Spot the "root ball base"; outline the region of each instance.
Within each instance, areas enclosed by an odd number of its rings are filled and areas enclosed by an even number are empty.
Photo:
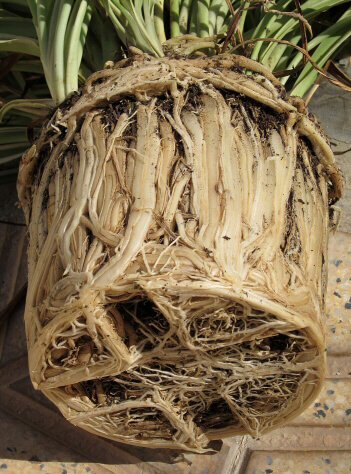
[[[210,440],[237,434],[261,435],[299,415],[318,393],[325,373],[323,321],[329,217],[342,189],[342,180],[326,138],[301,101],[288,97],[276,79],[258,63],[233,55],[196,59],[152,58],[141,54],[93,75],[81,91],[57,108],[36,142],[23,158],[18,184],[19,194],[29,227],[29,285],[25,317],[28,340],[30,371],[33,384],[47,395],[72,423],[98,435],[137,445],[205,451]]]

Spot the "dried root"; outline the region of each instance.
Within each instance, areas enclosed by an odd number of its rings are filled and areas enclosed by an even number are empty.
[[[102,436],[132,444],[206,451],[209,440],[246,432],[256,437],[296,417],[318,394],[325,372],[323,319],[329,222],[328,209],[341,196],[342,180],[326,138],[300,101],[287,98],[283,89],[270,73],[249,59],[228,55],[197,59],[156,59],[141,55],[93,75],[80,93],[72,97],[58,108],[35,144],[23,158],[18,185],[19,193],[29,227],[29,285],[25,317],[31,378],[72,423]]]

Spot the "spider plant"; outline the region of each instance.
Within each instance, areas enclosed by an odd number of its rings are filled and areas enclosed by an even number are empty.
[[[346,77],[334,78],[328,64],[343,50],[351,34],[351,2],[344,0],[275,1],[165,0],[16,0],[0,3],[0,43],[2,67],[0,148],[3,178],[16,174],[19,157],[34,138],[20,165],[18,189],[29,230],[29,277],[25,316],[31,378],[35,387],[43,391],[71,422],[91,432],[130,444],[207,451],[210,440],[237,434],[260,435],[295,418],[316,397],[322,385],[326,369],[323,329],[328,234],[334,224],[335,204],[342,194],[343,182],[327,139],[305,106],[320,76],[346,89],[351,89]]]

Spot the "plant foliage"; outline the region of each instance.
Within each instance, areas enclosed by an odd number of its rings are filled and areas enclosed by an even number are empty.
[[[350,0],[310,0],[304,1],[294,0],[237,0],[233,2],[225,0],[70,0],[13,0],[0,2],[0,129],[0,180],[16,176],[18,161],[49,109],[60,103],[83,83],[90,74],[103,68],[106,61],[119,59],[128,53],[128,47],[133,46],[152,55],[161,57],[185,35],[192,35],[191,45],[182,51],[187,54],[210,54],[232,49],[261,63],[272,70],[291,94],[303,97],[309,92],[330,59],[335,57],[345,46],[351,35],[351,11]]]

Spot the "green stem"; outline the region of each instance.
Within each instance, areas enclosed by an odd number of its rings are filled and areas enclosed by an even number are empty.
[[[209,10],[210,0],[198,0],[198,5],[197,26],[197,35],[200,37],[205,37],[209,36]]]
[[[170,13],[171,33],[171,38],[176,37],[181,35],[180,24],[179,18],[180,16],[180,0],[172,0],[170,3]]]
[[[78,72],[83,52],[83,48],[92,11],[90,4],[87,0],[76,0],[73,10],[68,23],[65,41],[67,46],[65,54],[66,58],[65,87],[65,94],[66,96],[78,89]]]
[[[50,70],[52,71],[52,84],[48,83],[53,98],[57,104],[61,102],[65,99],[65,87],[64,83],[65,75],[65,36],[68,23],[74,0],[63,0],[61,1],[56,1],[50,21],[49,33],[48,52],[51,56],[49,63]]]
[[[243,10],[239,21],[239,30],[243,33],[245,29],[245,22],[248,12],[248,8],[250,4],[250,2],[248,1],[246,1],[243,6]]]
[[[180,31],[182,35],[184,35],[188,33],[189,25],[190,27],[189,22],[190,14],[192,6],[192,0],[183,0],[181,6],[179,16],[179,21]]]
[[[166,37],[164,21],[164,0],[156,0],[155,5],[155,13],[154,22],[157,35],[160,42],[162,44],[166,41]]]
[[[36,13],[33,8],[32,14],[37,20],[36,25],[38,38],[39,40],[41,55],[41,60],[43,64],[44,71],[48,86],[52,94],[54,89],[53,82],[53,72],[51,68],[51,56],[49,47],[50,41],[49,42],[50,33],[49,29],[50,23],[50,19],[53,11],[54,5],[54,0],[31,0],[31,3],[36,4]]]
[[[194,0],[192,3],[191,7],[190,18],[189,33],[192,34],[197,34],[197,26],[198,6],[198,1],[196,0]]]
[[[108,7],[107,11],[114,26],[118,35],[124,44],[127,45],[127,40],[126,29],[119,20],[119,19],[122,15],[121,11],[118,9],[116,5],[107,1]]]
[[[228,12],[228,7],[225,0],[212,0],[210,4],[209,11],[209,35],[211,36],[219,33],[223,25],[226,16]]]
[[[151,39],[152,38],[153,38],[153,42],[157,43],[159,42],[159,38],[156,31],[154,19],[154,6],[155,8],[154,0],[144,0],[142,3],[143,7],[144,17],[144,21],[146,30]],[[142,8],[140,8],[140,15],[142,18]]]

